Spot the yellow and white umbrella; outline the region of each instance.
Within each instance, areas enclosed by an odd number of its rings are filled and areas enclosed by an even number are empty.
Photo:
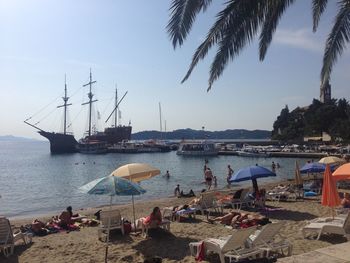
[[[155,176],[160,174],[160,170],[148,164],[142,163],[132,163],[120,167],[114,171],[113,171],[111,175],[124,178],[134,182],[138,182],[149,179]]]
[[[318,161],[319,163],[328,164],[342,164],[346,162],[344,159],[334,156],[328,156],[323,158]]]
[[[144,163],[130,163],[132,164],[127,164],[120,167],[111,173],[111,175],[117,177],[121,177],[130,181],[134,182],[138,182],[149,179],[155,176],[160,174],[160,170],[148,164]],[[136,232],[136,222],[135,213],[134,196],[132,195],[133,214],[134,220],[134,226]]]

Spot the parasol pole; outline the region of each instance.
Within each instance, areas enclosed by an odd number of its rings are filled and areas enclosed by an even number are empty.
[[[132,199],[133,211],[134,227],[134,231],[136,232],[136,221],[135,210],[134,199],[134,195],[132,195]]]
[[[111,219],[109,215],[108,219],[108,223],[107,236],[106,243],[105,258],[105,263],[107,263],[108,249],[109,243],[110,227]],[[113,195],[111,195],[110,198],[110,212],[112,209],[112,201]]]

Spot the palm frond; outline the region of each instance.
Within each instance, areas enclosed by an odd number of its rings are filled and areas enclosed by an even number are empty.
[[[212,27],[209,31],[204,41],[200,45],[197,49],[193,56],[192,61],[188,70],[185,76],[181,82],[182,83],[188,79],[198,62],[206,56],[210,48],[220,40],[222,35],[222,32],[226,30],[233,18],[232,17],[237,7],[238,1],[232,1],[227,3],[227,6],[222,11],[218,13],[216,21]]]
[[[350,0],[343,0],[339,2],[340,7],[339,11],[336,17],[334,25],[327,39],[324,53],[322,70],[321,71],[321,81],[322,85],[328,81],[329,81],[331,72],[334,64],[335,64],[338,58],[342,53],[344,49],[346,42],[349,42],[350,38]]]
[[[312,4],[313,22],[313,31],[316,32],[320,18],[326,7],[328,0],[313,0]]]
[[[170,9],[171,13],[171,17],[169,22],[167,26],[167,30],[170,37],[172,41],[173,46],[175,49],[177,45],[181,46],[186,38],[198,13],[202,10],[205,11],[208,6],[213,0],[173,0]]]
[[[222,34],[221,39],[219,42],[219,47],[215,57],[211,65],[208,87],[207,92],[211,89],[212,85],[222,74],[229,60],[239,55],[243,48],[252,41],[264,19],[266,14],[268,5],[266,0],[259,0],[251,1],[241,0],[242,3],[236,11],[235,15],[226,29]]]
[[[267,0],[268,8],[268,10],[262,28],[260,35],[259,42],[259,57],[260,61],[264,60],[267,50],[272,40],[273,33],[274,33],[281,17],[285,11],[290,5],[294,3],[295,0]]]

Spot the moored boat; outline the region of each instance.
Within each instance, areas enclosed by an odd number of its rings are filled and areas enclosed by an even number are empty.
[[[184,142],[180,143],[179,150],[178,148],[177,153],[178,155],[191,156],[213,156],[218,155],[218,151],[215,147],[215,144],[207,141],[202,141],[204,142]]]

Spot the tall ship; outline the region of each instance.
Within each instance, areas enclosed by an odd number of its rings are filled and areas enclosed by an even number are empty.
[[[50,144],[50,153],[72,153],[77,152],[77,142],[73,134],[67,131],[67,107],[73,104],[68,104],[69,97],[67,95],[67,84],[65,79],[65,85],[63,101],[64,101],[63,105],[57,106],[58,109],[63,107],[64,111],[63,129],[63,133],[48,132],[43,130],[35,125],[28,122],[31,118],[31,117],[24,121],[28,125],[33,127],[38,130],[38,133],[49,140]]]
[[[118,125],[117,121],[118,117],[118,107],[120,103],[124,98],[127,93],[126,92],[120,101],[118,101],[118,95],[116,89],[115,105],[114,109],[105,122],[107,123],[110,118],[114,112],[115,119],[114,126],[105,128],[104,132],[92,131],[92,104],[98,100],[93,99],[94,94],[92,94],[92,84],[97,82],[92,80],[92,74],[90,70],[90,82],[82,86],[89,86],[89,91],[88,95],[89,101],[82,104],[83,105],[89,105],[89,124],[88,131],[86,131],[87,135],[79,141],[78,146],[78,151],[82,153],[103,153],[107,152],[109,146],[125,140],[130,140],[131,136],[131,126],[122,126]]]
[[[65,96],[62,98],[64,102],[63,105],[58,106],[57,109],[63,107],[64,111],[64,128],[62,133],[48,132],[38,127],[34,124],[28,123],[32,116],[23,122],[37,129],[39,134],[48,139],[50,143],[50,149],[51,153],[71,153],[75,152],[88,153],[103,153],[107,151],[107,146],[112,145],[125,140],[130,140],[132,128],[130,124],[126,126],[118,125],[118,107],[120,103],[124,98],[127,93],[127,91],[119,102],[116,91],[115,105],[114,109],[106,121],[106,123],[113,114],[114,113],[115,118],[114,125],[105,128],[103,132],[95,131],[92,127],[92,104],[97,101],[93,99],[94,94],[91,92],[92,84],[97,82],[92,80],[92,74],[90,69],[90,82],[82,86],[89,86],[89,91],[88,95],[89,101],[82,104],[83,105],[89,105],[89,118],[88,129],[86,132],[86,136],[78,141],[74,137],[73,133],[67,132],[67,107],[73,104],[68,104],[69,97],[67,97],[67,85],[65,80]]]

